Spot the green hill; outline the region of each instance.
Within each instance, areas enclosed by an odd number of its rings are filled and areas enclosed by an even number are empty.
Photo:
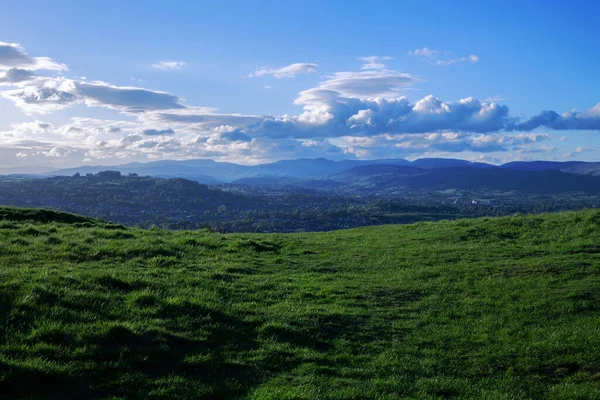
[[[0,212],[0,399],[177,399],[224,398],[278,399],[395,399],[400,398],[545,399],[600,399],[600,210],[541,215],[374,227],[324,233],[277,235],[131,229],[61,213],[2,208]]]

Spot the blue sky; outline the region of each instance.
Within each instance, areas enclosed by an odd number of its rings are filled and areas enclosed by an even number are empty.
[[[518,159],[597,160],[600,130],[599,27],[600,3],[588,1],[529,1],[511,2],[464,1],[458,2],[259,1],[127,2],[99,2],[63,1],[3,2],[0,17],[0,168],[30,165],[58,167],[86,164],[106,164],[163,159],[203,158],[248,163],[300,157],[353,158],[388,158],[451,157],[499,163]]]

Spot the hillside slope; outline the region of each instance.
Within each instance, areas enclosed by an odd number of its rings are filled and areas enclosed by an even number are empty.
[[[375,227],[315,234],[271,235],[128,229],[44,214],[16,209],[1,209],[0,232],[0,399],[178,399],[223,398],[281,399],[514,398],[599,398],[600,361],[595,350],[600,344],[600,210],[533,216]]]
[[[555,170],[539,171],[539,172],[497,168],[448,167],[444,168],[425,169],[402,166],[380,165],[372,165],[363,167],[358,167],[327,177],[328,181],[338,182],[340,187],[347,191],[368,192],[378,191],[382,192],[404,190],[424,190],[429,191],[455,189],[498,191],[515,191],[528,194],[550,194],[574,192],[591,193],[600,193],[600,181],[599,177],[565,173]]]

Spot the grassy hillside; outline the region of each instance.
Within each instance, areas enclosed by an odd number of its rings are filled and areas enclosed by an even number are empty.
[[[471,398],[476,399],[600,399],[600,210],[547,215],[376,227],[316,234],[268,235],[130,229],[97,221],[34,211],[2,208],[0,224],[0,399],[196,399],[200,398],[323,399]]]

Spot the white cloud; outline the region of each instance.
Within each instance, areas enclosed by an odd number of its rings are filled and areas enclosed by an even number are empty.
[[[74,92],[76,88],[73,81],[60,78],[48,78],[39,83],[35,82],[28,86],[16,89],[0,92],[1,96],[13,101],[16,106],[20,108],[28,114],[35,113],[45,114],[60,110],[70,106],[76,102],[77,98]]]
[[[47,156],[52,157],[65,157],[70,153],[69,149],[65,147],[60,147],[59,146],[52,148],[47,154]]]
[[[415,56],[427,61],[435,65],[444,66],[454,65],[455,64],[465,62],[476,63],[479,61],[479,57],[477,55],[473,54],[466,56],[454,58],[449,58],[441,59],[441,56],[446,56],[450,55],[450,52],[444,52],[437,50],[424,47],[424,48],[411,51],[407,52],[411,56]]]
[[[27,70],[35,70],[68,71],[67,65],[58,63],[47,57],[32,57],[28,55],[23,47],[15,43],[10,43],[0,42],[0,69],[10,69],[17,68]]]
[[[457,63],[465,62],[476,63],[479,61],[479,57],[473,54],[470,55],[466,57],[462,57],[446,60],[437,60],[435,63],[436,65],[445,66],[453,65]]]
[[[374,111],[370,109],[363,109],[365,110],[360,110],[355,114],[349,118],[348,117],[348,122],[351,123],[355,123],[370,124],[371,120],[371,118],[374,114]]]
[[[409,74],[387,69],[380,70],[365,70],[357,72],[337,72],[330,76],[315,88],[301,92],[300,98],[317,90],[334,92],[339,95],[350,98],[363,98],[367,99],[381,97],[397,97],[408,88],[421,80]]]
[[[111,85],[104,82],[77,82],[75,85],[75,93],[89,106],[97,106],[116,109],[126,112],[137,113],[155,110],[162,110],[184,108],[180,103],[181,99],[175,95],[165,92],[146,89],[135,87],[120,87]]]
[[[410,50],[408,54],[411,56],[416,56],[424,58],[433,59],[438,57],[441,53],[439,50],[431,49],[424,47],[424,48],[411,51]]]
[[[565,157],[574,157],[579,155],[583,153],[594,152],[595,150],[596,149],[591,149],[585,148],[582,146],[577,146],[574,151],[567,153],[564,154]]]
[[[318,65],[313,63],[296,63],[280,68],[272,69],[274,68],[262,68],[257,70],[253,73],[248,76],[253,77],[257,77],[267,75],[271,75],[278,79],[283,78],[293,78],[298,75],[316,73]]]
[[[156,69],[157,70],[170,71],[177,70],[181,70],[186,64],[185,62],[177,61],[163,61],[152,64],[152,68]]]
[[[40,121],[17,124],[0,134],[0,151],[16,162],[18,153],[27,155],[27,162],[72,163],[93,162],[100,159],[108,163],[166,158],[178,159],[208,157],[223,161],[257,162],[286,157],[391,157],[433,154],[521,154],[553,150],[548,146],[539,146],[550,135],[531,131],[540,128],[559,130],[600,130],[600,103],[588,111],[559,114],[553,111],[545,111],[529,119],[512,117],[507,106],[498,104],[498,99],[483,101],[468,97],[457,101],[444,101],[431,95],[411,101],[406,95],[421,80],[417,77],[388,67],[385,63],[392,58],[385,56],[371,56],[359,58],[364,63],[358,71],[333,72],[313,87],[300,92],[293,103],[302,108],[296,115],[270,115],[224,114],[213,108],[188,106],[175,94],[138,87],[120,87],[104,82],[44,75],[36,70],[13,66],[17,64],[37,65],[40,61],[29,57],[22,48],[11,47],[3,56],[5,69],[0,70],[0,85],[8,86],[0,94],[28,113],[49,113],[76,105],[111,109],[124,115],[121,120],[74,118],[65,124],[57,126]],[[284,78],[314,71],[317,65],[301,63],[257,74]],[[447,54],[431,49],[420,49],[413,54],[439,61]]]
[[[92,82],[78,81],[61,78],[46,78],[41,81],[21,88],[0,92],[0,95],[13,101],[16,105],[27,113],[38,113],[42,114],[54,112],[79,103],[83,103],[90,107],[101,107],[114,109],[127,113],[138,113],[155,110],[162,110],[184,108],[180,103],[181,99],[169,93],[134,87],[119,87],[98,81]]]
[[[22,152],[20,152],[16,154],[16,157],[22,158],[26,158],[27,156],[27,154]]]
[[[358,59],[364,62],[364,65],[360,68],[364,70],[367,69],[382,69],[386,68],[386,64],[382,62],[387,61],[394,59],[392,57],[386,56],[367,56],[365,57],[361,57]]]

